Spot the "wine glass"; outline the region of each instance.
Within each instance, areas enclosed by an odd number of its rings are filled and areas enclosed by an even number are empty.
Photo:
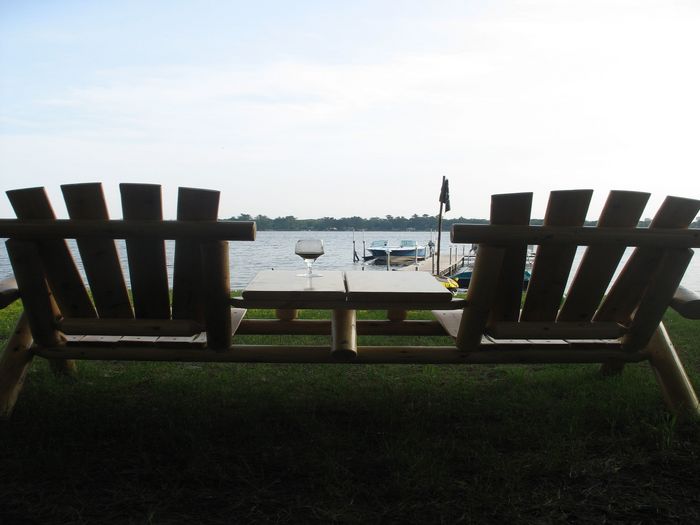
[[[313,264],[317,258],[324,254],[324,250],[323,241],[319,239],[302,239],[297,241],[295,248],[295,254],[299,255],[304,260],[307,265],[308,271],[306,274],[300,274],[297,276],[304,276],[309,278],[314,277],[320,277],[320,274],[314,274],[312,271]]]

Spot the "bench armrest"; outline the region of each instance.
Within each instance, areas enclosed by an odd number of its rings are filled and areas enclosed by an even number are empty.
[[[0,309],[4,308],[12,303],[17,300],[20,296],[17,284],[14,278],[8,278],[0,281]]]
[[[676,291],[671,302],[671,307],[684,317],[690,319],[700,319],[700,295],[695,292],[684,287],[680,286]]]

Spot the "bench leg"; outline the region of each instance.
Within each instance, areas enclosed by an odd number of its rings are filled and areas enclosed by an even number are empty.
[[[11,415],[19,394],[23,386],[27,370],[33,358],[30,348],[33,342],[26,315],[22,313],[0,359],[0,419],[8,419]]]
[[[647,346],[647,351],[649,352],[650,362],[662,391],[664,399],[670,411],[679,416],[700,417],[700,404],[693,388],[664,326],[661,322]]]

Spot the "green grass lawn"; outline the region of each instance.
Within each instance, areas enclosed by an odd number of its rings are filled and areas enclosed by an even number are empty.
[[[620,377],[601,378],[595,366],[286,365],[81,362],[78,382],[54,378],[44,360],[35,359],[11,421],[0,423],[0,523],[343,523],[700,523],[700,424],[675,421],[665,409],[649,365],[629,365]],[[666,323],[695,385],[700,384],[700,326],[669,312]],[[6,338],[20,309],[15,305],[0,313],[0,337]],[[361,338],[360,344],[373,344],[378,338]],[[445,344],[446,338],[431,338],[437,344]],[[253,336],[238,341],[257,342]]]

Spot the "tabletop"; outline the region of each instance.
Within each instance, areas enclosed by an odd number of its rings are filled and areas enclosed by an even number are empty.
[[[320,276],[309,278],[300,271],[263,270],[257,274],[243,291],[242,295],[244,299],[254,301],[273,299],[287,301],[297,300],[301,302],[308,301],[344,301],[346,297],[346,289],[344,279],[344,273],[340,271],[322,271]]]
[[[416,303],[451,302],[453,294],[443,286],[429,272],[411,271],[385,272],[372,271],[347,271],[345,275],[348,301],[383,301]]]
[[[243,299],[253,302],[281,301],[288,302],[297,302],[301,306],[306,303],[342,303],[346,301],[350,303],[394,303],[407,306],[414,304],[438,306],[452,301],[452,294],[445,288],[429,273],[404,271],[398,272],[350,271],[346,272],[326,270],[318,271],[321,275],[310,279],[296,271],[285,271],[265,270],[258,273],[242,293]]]

